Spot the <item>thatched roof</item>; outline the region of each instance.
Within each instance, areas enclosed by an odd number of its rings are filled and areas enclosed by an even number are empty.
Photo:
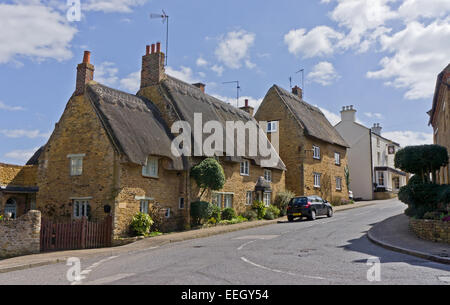
[[[349,147],[349,146],[334,127],[330,123],[320,109],[309,104],[304,101],[297,96],[292,94],[286,90],[276,85],[271,88],[276,91],[280,98],[290,110],[292,112],[300,126],[304,129],[306,134],[310,136],[329,143],[345,147]]]
[[[194,113],[202,113],[203,124],[209,121],[215,121],[220,122],[225,133],[223,147],[226,148],[226,137],[235,143],[235,149],[237,146],[237,136],[228,134],[225,131],[226,121],[241,122],[245,124],[250,121],[254,123],[259,129],[259,126],[252,116],[246,112],[236,108],[205,93],[194,85],[191,85],[169,76],[160,83],[160,90],[165,98],[167,103],[173,107],[181,120],[188,122],[193,130],[194,122]],[[250,156],[248,149],[249,145],[249,138],[248,133],[245,139],[246,154],[243,158],[251,160],[257,165],[261,165],[261,161],[266,158],[259,155],[255,156]],[[284,164],[265,135],[264,133],[264,140],[277,157],[276,165],[269,167],[285,170],[286,168]],[[228,160],[235,162],[239,162],[242,158],[236,157],[232,157]],[[203,135],[204,139],[210,135]]]
[[[115,145],[119,149],[121,153],[125,154],[132,163],[144,165],[148,156],[152,155],[157,156],[166,157],[172,160],[172,169],[177,170],[182,170],[186,168],[184,160],[173,156],[171,152],[171,145],[173,137],[169,129],[163,120],[157,108],[149,101],[144,98],[129,94],[96,83],[92,83],[87,86],[87,94],[102,122],[108,134]]]
[[[42,153],[44,149],[44,146],[43,146],[39,148],[27,162],[26,165],[37,165],[38,163],[39,158]]]

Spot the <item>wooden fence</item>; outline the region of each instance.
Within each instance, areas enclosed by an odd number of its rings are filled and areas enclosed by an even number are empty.
[[[112,228],[112,216],[107,216],[103,222],[91,222],[84,218],[80,220],[64,223],[59,223],[43,218],[41,224],[41,232],[40,236],[41,252],[49,251],[66,250],[82,249],[106,247],[111,246]]]

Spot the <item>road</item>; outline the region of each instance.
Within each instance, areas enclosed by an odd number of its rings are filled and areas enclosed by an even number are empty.
[[[84,279],[74,284],[185,284],[189,285],[220,284],[254,285],[265,284],[405,284],[450,284],[444,280],[450,278],[450,266],[427,261],[422,259],[390,251],[373,244],[367,239],[366,234],[373,224],[403,212],[406,206],[394,199],[381,204],[336,213],[333,218],[319,218],[315,221],[300,221],[292,223],[282,223],[200,239],[171,244],[160,247],[113,257],[99,257],[81,260],[81,268]],[[8,273],[0,274],[0,284],[71,284],[67,279],[66,274],[70,267],[65,264],[57,264]],[[367,278],[367,274],[372,265],[367,265],[367,260],[372,257],[380,258],[380,282],[370,282]]]

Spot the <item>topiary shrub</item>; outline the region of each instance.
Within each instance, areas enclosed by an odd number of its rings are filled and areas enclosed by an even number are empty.
[[[278,192],[275,198],[274,204],[280,211],[280,215],[278,216],[285,216],[287,213],[287,207],[291,199],[295,197],[295,195],[293,192],[286,190]]]
[[[439,203],[439,194],[441,194],[442,186],[436,184],[428,183],[426,184],[415,184],[409,185],[402,187],[399,193],[399,199],[404,203],[408,204],[408,208],[405,212],[408,216],[417,218],[422,219],[427,212],[431,212],[438,211]]]
[[[195,202],[191,203],[191,208],[190,213],[192,221],[194,225],[199,225],[204,221],[208,220],[210,217],[212,209],[213,209],[213,205],[208,202],[200,201]]]
[[[224,220],[231,220],[236,217],[236,212],[231,208],[225,208],[221,213],[221,219]]]
[[[256,199],[253,203],[252,208],[253,209],[256,211],[258,218],[259,219],[263,219],[265,215],[266,211],[266,207],[264,203],[261,201],[257,201]]]
[[[257,215],[256,211],[252,210],[247,210],[249,211],[244,212],[241,216],[245,218],[250,221],[253,221],[258,219],[258,215]]]
[[[217,191],[222,189],[225,183],[225,176],[223,168],[217,160],[213,158],[207,158],[197,165],[192,168],[190,174],[192,178],[196,181],[198,187],[202,189],[200,196],[201,199],[206,190],[211,189],[209,190]]]
[[[131,228],[133,232],[137,236],[146,236],[150,234],[150,229],[154,222],[150,216],[150,215],[143,213],[139,213],[134,216],[130,225]]]

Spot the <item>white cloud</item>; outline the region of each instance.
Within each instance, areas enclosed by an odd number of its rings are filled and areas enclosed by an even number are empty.
[[[341,121],[341,116],[330,111],[322,107],[318,107],[322,112],[331,124],[334,126]]]
[[[327,26],[317,26],[307,33],[305,29],[292,30],[284,36],[284,40],[288,47],[289,52],[295,55],[303,54],[303,58],[309,58],[317,56],[324,56],[333,54],[336,49],[336,43],[344,37],[342,34]]]
[[[365,112],[364,115],[370,118],[374,118],[381,119],[383,118],[383,115],[381,113],[377,113]]]
[[[141,75],[141,71],[137,71],[137,72],[130,73],[128,76],[120,80],[120,87],[131,92],[136,92],[138,91],[140,87]]]
[[[339,74],[336,71],[334,67],[330,62],[325,62],[325,61],[319,63],[313,67],[312,71],[307,75],[307,79],[310,81],[318,83],[324,86],[326,86],[330,85],[335,81],[340,78]]]
[[[406,88],[405,99],[413,99],[428,98],[432,96],[437,75],[450,61],[448,50],[450,50],[450,18],[444,21],[436,21],[428,25],[423,24],[415,21],[408,24],[406,28],[390,36],[384,35],[380,38],[382,50],[393,55],[384,57],[380,62],[382,69],[375,71],[371,71],[367,73],[367,78],[383,79],[387,79],[386,85],[392,86],[396,88]]]
[[[82,1],[82,9],[89,11],[101,11],[107,13],[116,12],[127,13],[132,12],[134,7],[144,5],[148,0],[86,0]]]
[[[0,102],[0,110],[15,111],[22,111],[26,109],[20,106],[12,106],[8,105],[1,101]]]
[[[204,59],[201,57],[199,57],[196,62],[196,65],[200,67],[203,67],[208,66],[208,62]]]
[[[241,30],[239,31],[233,31],[228,33],[220,38],[219,44],[215,51],[215,54],[219,61],[229,68],[234,69],[238,69],[242,67],[242,60],[249,60],[249,51],[254,43],[255,39],[255,34]]]
[[[170,67],[166,67],[166,73],[171,76],[183,81],[192,84],[200,81],[195,77],[193,72],[191,68],[183,66],[181,66],[179,71]]]
[[[70,50],[70,44],[77,30],[69,24],[63,15],[49,7],[42,5],[38,5],[39,1],[34,1],[29,5],[19,4],[15,5],[5,4],[0,4],[0,44],[0,63],[4,63],[15,60],[14,58],[18,56],[28,56],[39,60],[51,58],[59,61],[68,59],[72,57],[72,53]]]
[[[405,0],[399,8],[398,12],[400,16],[408,21],[415,20],[420,17],[427,18],[437,18],[444,17],[449,14],[450,10],[450,1],[446,0]]]
[[[108,86],[113,86],[117,84],[118,78],[117,73],[118,75],[118,69],[113,62],[104,62],[97,66],[96,65],[95,76],[95,80],[98,82]]]
[[[9,130],[7,129],[0,129],[0,134],[5,136],[9,138],[24,138],[24,137],[32,139],[39,138],[47,138],[51,135],[48,131],[47,133],[42,133],[38,130],[34,130],[14,129]]]
[[[409,131],[394,131],[390,132],[383,132],[382,135],[387,138],[393,141],[399,143],[403,147],[415,145],[432,144],[433,142],[433,137],[432,133],[419,132]]]
[[[224,71],[224,70],[223,66],[215,65],[214,64],[211,68],[211,70],[215,72],[215,74],[216,72],[218,76],[222,76]]]
[[[25,150],[14,150],[9,152],[4,155],[4,157],[14,160],[18,162],[24,163],[28,161],[34,154],[39,148],[40,147],[34,147],[36,148]]]

